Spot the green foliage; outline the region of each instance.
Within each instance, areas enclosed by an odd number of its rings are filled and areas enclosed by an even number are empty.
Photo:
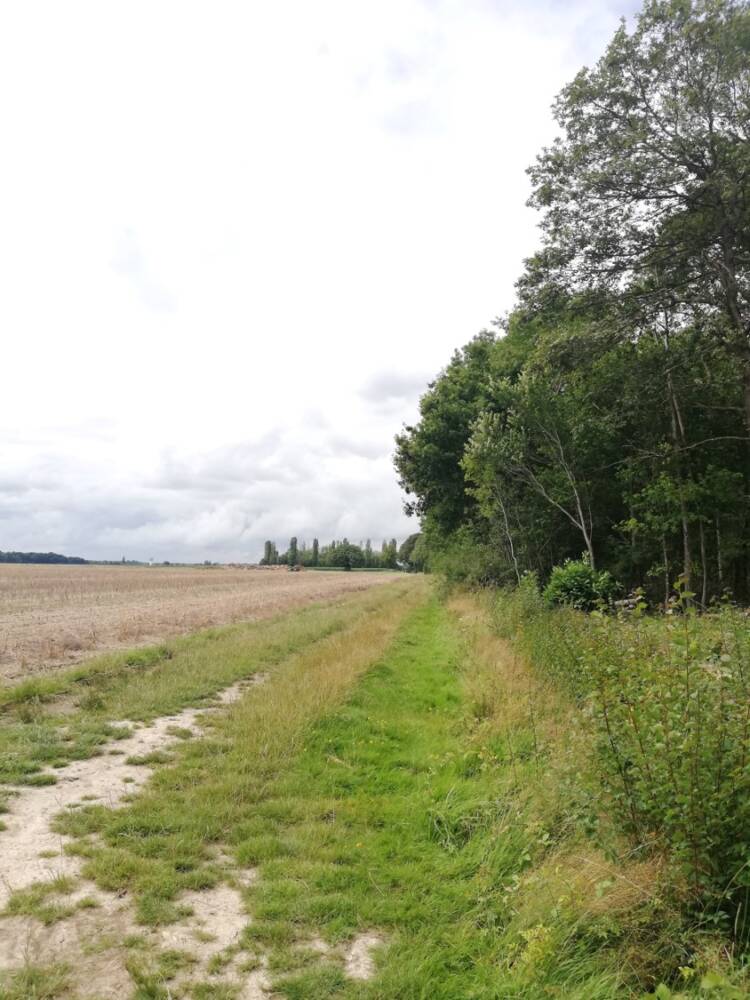
[[[43,564],[86,564],[88,560],[78,557],[73,557],[61,555],[53,552],[41,553],[34,552],[0,551],[0,564],[4,563]]]
[[[750,330],[750,140],[744,125],[748,112],[750,9],[737,0],[649,0],[631,32],[620,26],[602,59],[564,88],[554,108],[561,136],[531,170],[535,205],[543,211],[544,245],[519,283],[520,305],[497,332],[483,332],[457,353],[420,398],[420,421],[396,436],[395,466],[408,497],[405,510],[421,516],[425,548],[433,566],[455,579],[508,584],[532,570],[545,580],[553,568],[585,551],[593,568],[607,570],[629,589],[644,586],[651,601],[669,604],[674,578],[680,573],[703,608],[729,588],[739,600],[750,600],[749,526]],[[468,552],[467,537],[482,554]]]
[[[409,572],[420,572],[425,570],[426,566],[426,556],[423,536],[419,532],[411,535],[404,541],[398,551],[398,563]]]
[[[550,605],[568,605],[579,610],[588,611],[597,607],[611,605],[621,588],[609,572],[594,570],[586,559],[566,561],[562,566],[554,567],[544,591],[544,597]]]
[[[299,561],[298,543],[296,537],[291,537],[289,548],[286,554],[286,560],[287,565],[292,566],[298,565]]]
[[[681,876],[689,906],[700,912],[706,925],[731,928],[742,938],[750,931],[744,919],[732,924],[750,889],[747,832],[750,819],[750,732],[747,707],[750,702],[750,636],[744,616],[729,607],[702,617],[689,613],[686,594],[681,595],[682,612],[659,618],[644,617],[641,607],[617,617],[597,614],[584,615],[570,608],[546,609],[525,590],[500,594],[496,610],[502,631],[516,630],[516,642],[537,668],[568,688],[581,706],[580,723],[591,726],[598,749],[597,761],[604,801],[639,851],[666,850]]]
[[[350,543],[347,539],[343,539],[343,541],[339,543],[328,553],[326,553],[326,560],[324,564],[334,567],[342,568],[348,571],[354,568],[358,568],[365,565],[365,559],[364,554],[359,546]]]

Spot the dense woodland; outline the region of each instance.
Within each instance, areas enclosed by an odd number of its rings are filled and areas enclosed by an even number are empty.
[[[743,602],[750,598],[750,13],[747,3],[728,0],[649,1],[631,33],[623,25],[596,66],[582,71],[559,95],[553,110],[561,134],[529,170],[533,185],[531,204],[541,212],[542,245],[519,279],[517,309],[459,350],[421,398],[419,422],[397,436],[396,468],[410,499],[407,509],[421,518],[431,565],[456,576],[501,583],[517,581],[532,570],[545,580],[554,566],[583,555],[593,568],[609,570],[626,590],[642,585],[654,602],[668,599],[678,575],[704,606],[727,591]]]

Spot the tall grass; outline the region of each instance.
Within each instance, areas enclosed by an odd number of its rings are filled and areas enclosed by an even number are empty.
[[[602,809],[611,811],[638,850],[666,854],[678,872],[686,906],[705,923],[726,926],[738,942],[746,943],[750,926],[745,917],[750,887],[750,630],[745,616],[729,607],[700,617],[684,609],[672,616],[649,617],[640,610],[615,617],[546,607],[531,580],[516,591],[499,595],[494,615],[501,632],[510,636],[537,669],[566,687],[579,708],[579,718],[593,733]]]

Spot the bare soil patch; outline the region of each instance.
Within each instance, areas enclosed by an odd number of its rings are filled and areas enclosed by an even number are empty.
[[[385,584],[397,575],[388,573],[292,572],[280,569],[191,568],[165,567],[20,565],[0,564],[0,681],[13,681],[44,671],[73,664],[103,652],[158,642],[168,637],[192,632],[211,626],[264,619],[293,608]]]

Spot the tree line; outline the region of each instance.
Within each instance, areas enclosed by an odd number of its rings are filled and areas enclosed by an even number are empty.
[[[458,350],[421,398],[419,421],[397,435],[396,468],[408,498],[407,511],[421,517],[427,556],[434,568],[483,581],[512,582],[533,570],[546,579],[554,566],[583,555],[592,568],[609,570],[625,588],[643,586],[654,599],[667,600],[678,575],[703,605],[727,591],[747,602],[750,591],[750,5],[732,0],[649,0],[631,33],[623,23],[597,65],[583,71],[559,94],[553,110],[561,134],[529,170],[533,186],[531,202],[541,213],[542,246],[525,264],[514,312]]]
[[[280,553],[272,539],[264,542],[264,553],[259,565],[282,565],[315,568],[332,568],[348,570],[359,569],[382,569],[418,571],[422,568],[419,544],[419,532],[408,537],[399,549],[396,538],[383,541],[379,551],[374,550],[370,538],[363,544],[355,544],[346,539],[332,541],[326,545],[320,546],[318,539],[314,538],[310,548],[305,542],[299,543],[297,537],[292,537],[286,551]]]
[[[0,563],[47,564],[85,564],[89,561],[80,557],[66,556],[52,552],[43,553],[31,552],[7,551],[0,551]]]

